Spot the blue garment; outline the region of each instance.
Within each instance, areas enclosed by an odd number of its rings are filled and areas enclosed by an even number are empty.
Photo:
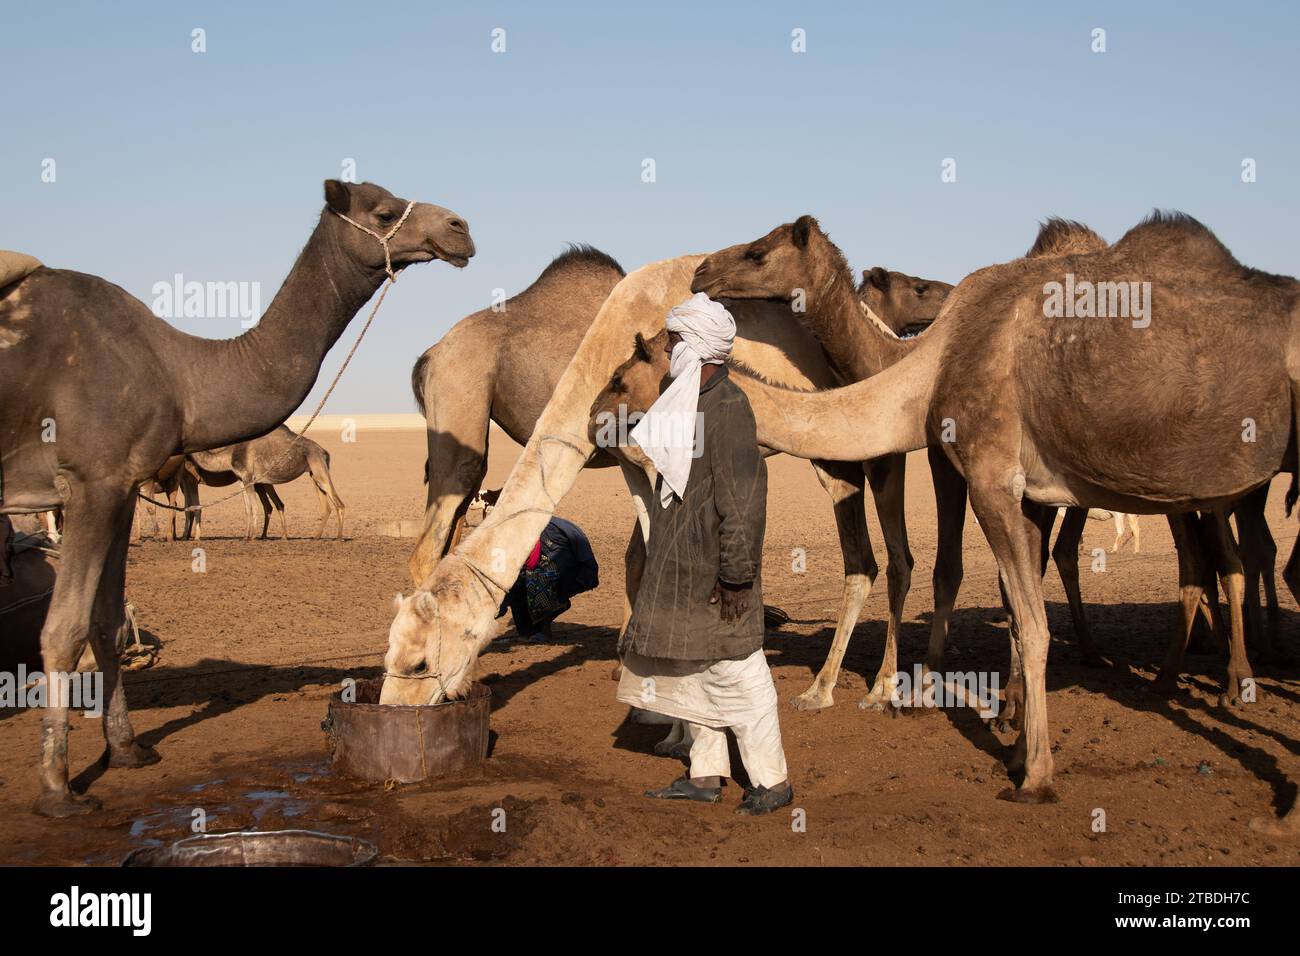
[[[596,588],[599,584],[598,565],[587,538],[580,528],[571,522],[555,516],[542,532],[539,560],[534,568],[524,568],[500,607],[498,618],[510,610],[517,630],[521,636],[530,637],[539,632],[548,633],[550,623],[569,608],[573,596]]]

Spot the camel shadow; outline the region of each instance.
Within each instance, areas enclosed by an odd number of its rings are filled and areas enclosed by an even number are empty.
[[[1049,693],[1075,688],[1107,697],[1129,710],[1162,716],[1183,731],[1203,738],[1231,760],[1273,788],[1275,807],[1282,809],[1294,803],[1296,788],[1268,752],[1234,737],[1228,729],[1262,735],[1293,753],[1300,754],[1300,742],[1251,721],[1249,706],[1232,711],[1180,694],[1177,707],[1149,689],[1165,653],[1171,630],[1179,625],[1178,609],[1169,603],[1090,605],[1086,609],[1098,649],[1110,666],[1093,668],[1082,663],[1068,607],[1063,601],[1047,603],[1051,640],[1047,678]],[[1010,637],[1002,607],[959,608],[952,616],[943,670],[1001,675],[998,683],[1005,689]],[[811,679],[823,662],[833,630],[827,626],[812,636],[769,633],[768,646],[775,649],[774,663],[808,667]],[[844,670],[859,674],[868,685],[875,678],[885,637],[885,622],[872,620],[859,623],[844,659]],[[940,707],[950,724],[977,749],[1004,763],[1010,752],[972,707]],[[1226,656],[1219,652],[1198,654],[1187,651],[1181,682],[1211,695],[1221,692],[1225,678]],[[926,658],[932,614],[927,613],[899,627],[899,669],[907,674]],[[1300,694],[1278,682],[1297,678],[1295,661],[1254,664],[1255,675],[1271,680],[1264,692],[1295,704]],[[1300,629],[1300,613],[1282,609],[1276,622],[1277,634],[1288,635]],[[1195,710],[1221,726],[1196,720],[1188,711]],[[922,720],[915,710],[902,709],[894,714]]]

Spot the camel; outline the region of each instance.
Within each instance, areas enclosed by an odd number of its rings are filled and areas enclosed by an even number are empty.
[[[516,441],[524,445],[563,372],[604,300],[626,273],[613,258],[587,245],[574,246],[555,258],[526,290],[505,301],[502,308],[481,310],[459,321],[415,362],[411,384],[418,405],[427,422],[428,457],[426,465],[427,501],[424,525],[409,562],[413,584],[421,584],[447,549],[458,518],[462,516],[486,474],[490,420]],[[598,453],[588,467],[612,466],[615,459]]]
[[[188,460],[198,481],[217,488],[239,482],[243,488],[246,516],[246,540],[253,540],[255,520],[254,499],[259,499],[263,520],[260,538],[267,538],[272,507],[279,513],[283,540],[288,538],[284,506],[273,486],[290,482],[304,474],[309,474],[319,499],[320,519],[314,538],[321,539],[332,510],[336,518],[338,540],[343,538],[344,505],[332,482],[329,453],[316,442],[281,425],[265,435],[241,443],[190,453]],[[201,511],[195,513],[198,532],[201,537]]]
[[[913,349],[919,340],[909,340],[902,350],[887,340],[887,332],[862,321],[859,309],[854,307],[850,275],[842,255],[812,217],[804,217],[752,242],[740,244],[710,255],[698,268],[693,290],[724,298],[793,300],[792,290],[819,290],[816,298],[803,291],[804,309],[792,309],[790,314],[820,340],[837,371],[847,380],[862,380]],[[965,486],[940,449],[930,448],[939,516],[939,555],[935,564],[936,625],[946,624],[960,579],[962,521],[965,511]],[[1209,543],[1203,532],[1198,534],[1185,514],[1169,517],[1179,551],[1183,628],[1174,634],[1157,689],[1169,692],[1181,667],[1183,653],[1198,607],[1212,625],[1215,612],[1203,598],[1204,589],[1214,581],[1199,557]],[[1080,594],[1077,552],[1086,512],[1069,508],[1052,553],[1062,578],[1084,664],[1095,666],[1105,665],[1092,640]],[[1233,505],[1242,534],[1251,596],[1248,613],[1263,640],[1263,626],[1258,620],[1258,578],[1271,579],[1275,548],[1263,517],[1266,489],[1261,494],[1248,496]],[[1106,242],[1081,224],[1053,218],[1045,223],[1025,258],[1039,259],[1096,252],[1106,248]],[[885,659],[872,696],[886,692],[893,673],[896,645],[887,639]],[[933,626],[926,667],[936,671],[941,664],[946,627]],[[1002,723],[1013,725],[1018,717],[1021,684],[1013,678]],[[1054,509],[1042,513],[1044,549],[1041,555],[1044,569],[1047,561],[1046,543],[1057,514]],[[1276,617],[1276,596],[1270,593],[1270,613]],[[1129,527],[1136,527],[1136,517],[1128,518]]]
[[[104,675],[106,701],[104,729],[109,767],[138,767],[158,761],[157,751],[135,739],[113,649],[123,622],[125,563],[137,491],[171,456],[239,442],[268,432],[295,410],[312,388],[324,357],[357,312],[396,269],[438,258],[462,268],[475,251],[464,219],[443,207],[401,200],[377,185],[325,182],[325,206],[309,240],[258,325],[233,340],[207,340],[183,333],[156,317],[146,305],[100,277],[40,266],[0,288],[0,513],[24,513],[63,507],[65,527],[61,568],[40,642],[46,672],[71,672],[89,639]],[[67,759],[68,709],[64,701],[42,715],[39,813],[58,817],[91,812],[99,801],[69,789]],[[31,371],[59,367],[57,377]]]
[[[1025,687],[1025,717],[1010,766],[1024,774],[1004,798],[1030,803],[1055,800],[1046,708],[1045,672],[1048,638],[1039,572],[1043,510],[1064,506],[1173,516],[1207,511],[1208,542],[1230,597],[1229,694],[1238,694],[1252,677],[1243,647],[1243,566],[1228,525],[1229,507],[1265,487],[1275,473],[1294,470],[1296,406],[1300,391],[1300,343],[1293,321],[1300,295],[1296,280],[1243,267],[1205,226],[1181,214],[1156,213],[1107,249],[1065,257],[1024,259],[980,270],[959,283],[927,335],[910,355],[874,377],[827,393],[798,393],[763,385],[748,392],[757,419],[780,427],[758,433],[763,444],[804,457],[860,458],[938,445],[967,481],[972,505],[996,558],[1011,610]],[[1052,297],[1067,283],[1078,292],[1082,315],[1061,315]],[[1300,594],[1300,547],[1282,574],[1293,594]],[[1099,300],[1106,315],[1093,318]]]
[[[936,317],[953,286],[936,280],[926,279],[877,266],[863,271],[858,296],[871,312],[881,319],[895,336],[915,335],[924,330]]]

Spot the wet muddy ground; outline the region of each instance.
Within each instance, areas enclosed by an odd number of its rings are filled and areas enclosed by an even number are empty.
[[[389,787],[343,779],[330,771],[323,721],[329,696],[344,679],[378,675],[395,591],[404,590],[410,542],[377,534],[386,522],[420,514],[423,433],[364,430],[355,444],[313,435],[332,451],[336,484],[349,507],[347,541],[312,541],[317,505],[305,481],[280,490],[289,508],[290,541],[242,541],[243,507],[237,499],[209,510],[202,573],[195,572],[192,544],[148,540],[131,549],[127,589],[145,628],[164,642],[160,663],[127,679],[136,730],[164,759],[140,770],[104,770],[99,722],[75,718],[70,750],[77,784],[104,801],[101,813],[51,822],[33,815],[39,713],[0,712],[0,864],[116,863],[131,849],[187,837],[199,819],[209,832],[300,827],[363,837],[379,845],[383,862],[635,864],[1297,864],[1300,846],[1253,832],[1248,823],[1291,806],[1300,774],[1300,668],[1258,665],[1260,700],[1231,712],[1215,705],[1224,669],[1217,656],[1190,656],[1181,694],[1167,701],[1146,690],[1176,617],[1173,546],[1163,519],[1143,518],[1142,554],[1108,554],[1105,572],[1084,571],[1083,594],[1108,669],[1081,667],[1056,571],[1046,577],[1053,640],[1047,682],[1059,804],[1031,808],[1001,801],[1009,735],[994,732],[970,710],[916,711],[892,717],[855,706],[875,672],[884,638],[885,579],[882,572],[848,652],[833,708],[805,713],[783,704],[782,725],[798,811],[755,820],[733,816],[740,790],[731,785],[719,806],[661,804],[640,795],[680,774],[681,763],[651,752],[663,729],[626,723],[610,677],[622,598],[621,560],[632,513],[616,469],[587,472],[561,510],[587,530],[602,566],[602,587],[577,599],[548,645],[501,639],[482,657],[479,675],[494,690],[491,755],[481,769],[447,780]],[[768,656],[783,702],[805,689],[826,653],[838,603],[842,569],[829,504],[805,462],[772,459],[765,599],[789,612],[792,623],[769,635]],[[1008,651],[993,562],[976,524],[967,520],[965,577],[950,643],[950,668],[1004,673]],[[903,667],[922,659],[929,632],[935,512],[923,455],[909,458],[908,523],[916,561],[899,652]],[[1279,485],[1268,509],[1282,559],[1290,552],[1296,525],[1283,519]],[[518,449],[497,436],[487,484],[501,484]],[[1283,585],[1281,632],[1292,647],[1300,647],[1300,614]],[[1113,525],[1089,521],[1086,547],[1110,548]],[[807,552],[806,573],[791,570],[794,548]],[[881,568],[885,559],[872,510],[870,518]]]

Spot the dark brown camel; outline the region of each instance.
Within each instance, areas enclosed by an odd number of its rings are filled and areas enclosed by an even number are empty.
[[[475,250],[464,220],[443,207],[403,201],[377,185],[325,182],[326,207],[303,251],[258,325],[234,340],[207,340],[185,334],[154,316],[147,306],[103,278],[43,266],[0,290],[0,512],[21,513],[63,507],[65,518],[62,564],[41,641],[46,672],[71,672],[89,639],[103,673],[107,703],[104,725],[110,767],[134,767],[156,762],[158,753],[134,738],[113,647],[123,620],[125,562],[137,489],[173,456],[246,440],[270,431],[296,409],[313,386],[326,353],[387,276],[382,243],[353,222],[382,237],[400,226],[387,242],[393,268],[439,259],[463,267]],[[89,812],[98,802],[69,790],[67,760],[68,707],[51,705],[42,716],[39,813],[56,816]],[[57,428],[57,441],[42,439],[50,419]]]

